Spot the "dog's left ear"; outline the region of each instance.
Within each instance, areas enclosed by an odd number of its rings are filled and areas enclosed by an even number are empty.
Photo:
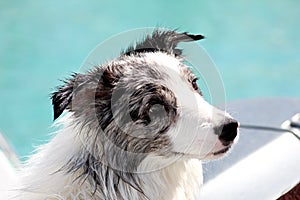
[[[56,120],[70,104],[72,100],[76,83],[76,82],[78,79],[78,74],[73,74],[70,80],[64,81],[65,84],[57,88],[57,91],[52,93],[52,96],[51,96],[54,114],[54,120]]]

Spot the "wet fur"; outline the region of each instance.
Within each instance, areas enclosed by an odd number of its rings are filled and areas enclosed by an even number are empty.
[[[18,192],[14,199],[69,199],[90,199],[101,200],[129,199],[133,200],[144,199],[150,200],[159,199],[169,200],[174,199],[194,199],[202,182],[201,156],[195,156],[194,151],[187,155],[181,150],[185,145],[178,146],[175,139],[169,136],[174,132],[182,133],[182,129],[178,125],[192,120],[182,119],[182,112],[187,112],[179,107],[182,100],[178,96],[181,86],[177,86],[175,82],[168,85],[169,80],[173,80],[173,75],[160,65],[173,63],[182,69],[173,71],[184,74],[187,86],[181,88],[197,96],[206,109],[213,109],[204,102],[199,91],[193,91],[192,85],[193,75],[184,65],[181,50],[177,48],[177,43],[203,39],[202,35],[193,35],[171,31],[155,31],[152,35],[148,36],[142,41],[122,52],[119,58],[105,64],[98,66],[84,74],[75,74],[52,94],[55,120],[65,111],[69,111],[55,123],[61,128],[50,142],[40,147],[27,163],[21,173],[22,178]],[[187,114],[192,119],[193,115]],[[203,119],[209,118],[204,115]],[[220,112],[220,116],[225,114]]]

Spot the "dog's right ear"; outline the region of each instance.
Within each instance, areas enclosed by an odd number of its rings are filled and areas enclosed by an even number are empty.
[[[78,74],[73,74],[70,80],[64,81],[64,85],[61,86],[57,88],[57,91],[53,92],[51,97],[52,101],[53,108],[54,114],[54,120],[56,120],[70,104],[72,100],[75,87],[75,83],[77,79]]]
[[[199,34],[195,35],[187,33],[188,32],[179,33],[174,30],[175,31],[167,30],[161,30],[157,29],[150,35],[146,36],[144,40],[138,42],[134,45],[129,47],[128,49],[123,52],[123,54],[128,55],[136,54],[139,53],[154,52],[161,51],[176,55],[177,56],[181,56],[182,54],[182,50],[178,48],[177,47],[178,43],[183,42],[187,42],[201,40],[205,38],[204,36]]]

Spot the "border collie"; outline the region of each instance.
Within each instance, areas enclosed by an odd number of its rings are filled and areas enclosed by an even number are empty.
[[[52,95],[52,100],[54,111],[54,119],[60,118],[56,121],[60,128],[55,137],[50,142],[40,147],[34,155],[30,158],[21,171],[21,179],[17,196],[13,199],[32,200],[57,199],[68,200],[76,199],[109,200],[174,200],[195,199],[202,183],[202,173],[201,160],[209,160],[218,158],[225,154],[233,144],[238,133],[238,122],[231,118],[229,114],[214,107],[205,101],[197,84],[197,79],[190,69],[186,64],[182,51],[176,46],[181,42],[188,42],[203,39],[202,35],[155,30],[141,41],[122,52],[118,58],[98,66],[84,73],[77,73],[67,80]]]

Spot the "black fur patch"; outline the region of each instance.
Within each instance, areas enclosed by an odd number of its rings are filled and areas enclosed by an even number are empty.
[[[158,85],[153,83],[147,83],[135,91],[134,92],[131,97],[129,107],[130,111],[130,115],[133,121],[139,121],[148,126],[151,122],[151,117],[157,119],[152,119],[161,123],[160,131],[164,131],[175,121],[177,113],[177,104],[175,95],[169,89],[162,85]],[[169,118],[168,122],[165,121],[166,124],[163,124],[163,118]],[[168,116],[163,116],[164,113]]]
[[[54,120],[57,119],[70,104],[72,100],[74,92],[75,89],[79,87],[79,83],[81,82],[82,75],[80,75],[76,73],[74,73],[70,79],[65,81],[64,80],[64,85],[57,88],[57,91],[52,93],[52,102],[54,113]]]

